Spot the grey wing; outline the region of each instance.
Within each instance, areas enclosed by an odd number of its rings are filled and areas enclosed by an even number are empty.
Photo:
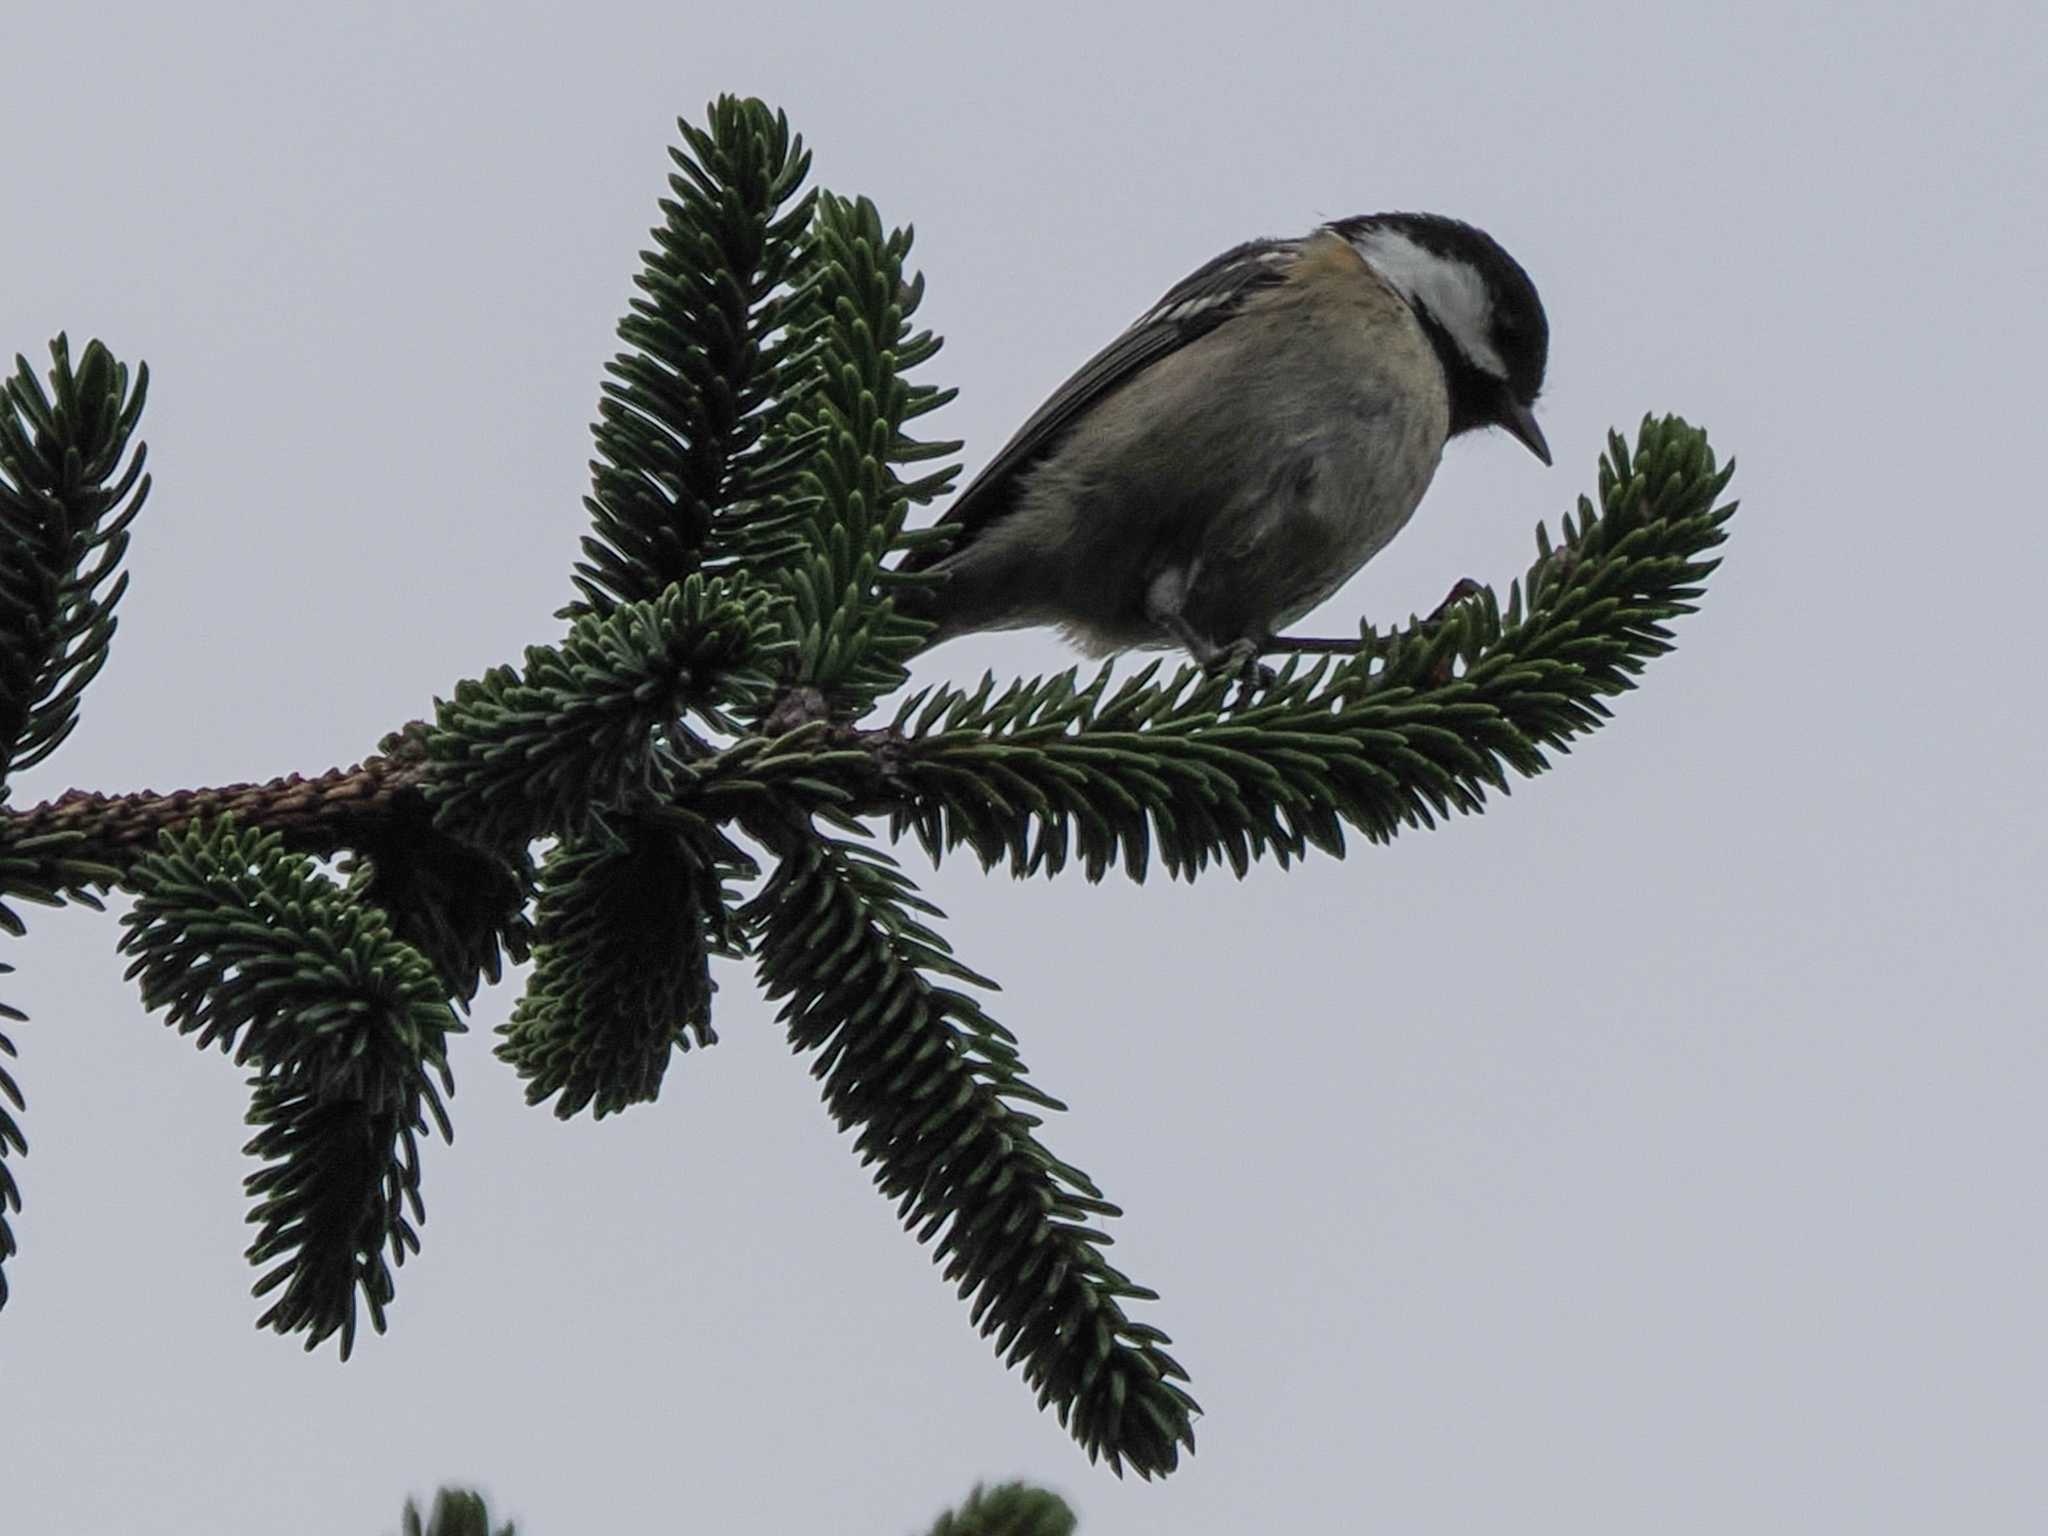
[[[956,552],[980,530],[1010,511],[1020,473],[1042,457],[1081,414],[1145,367],[1225,322],[1240,310],[1251,295],[1281,282],[1301,249],[1302,241],[1256,240],[1219,255],[1174,285],[1159,301],[1057,389],[954,500],[939,523],[962,528],[949,547]],[[918,570],[942,557],[935,547],[906,556],[901,569]]]

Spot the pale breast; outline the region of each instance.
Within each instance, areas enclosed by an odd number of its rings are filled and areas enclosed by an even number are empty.
[[[1269,493],[1242,508],[1233,526],[1217,529],[1211,586],[1228,575],[1247,607],[1246,619],[1270,631],[1294,621],[1325,601],[1395,536],[1414,513],[1438,466],[1449,427],[1448,395],[1436,353],[1406,304],[1341,241],[1330,241],[1337,249],[1320,257],[1328,271],[1319,288],[1290,305],[1283,326],[1293,332],[1284,416],[1295,428]]]

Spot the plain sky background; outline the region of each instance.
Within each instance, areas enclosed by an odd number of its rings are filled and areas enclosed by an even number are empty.
[[[2039,5],[1323,6],[79,5],[13,3],[0,47],[0,346],[36,359],[60,327],[150,363],[152,500],[135,536],[120,636],[71,743],[15,796],[239,781],[351,762],[454,683],[553,635],[584,519],[588,420],[682,115],[733,89],[783,105],[817,150],[816,177],[914,225],[955,404],[935,420],[977,466],[1072,367],[1189,268],[1233,241],[1376,208],[1435,208],[1488,227],[1537,278],[1553,323],[1548,472],[1503,436],[1457,443],[1412,528],[1319,616],[1327,632],[1430,607],[1460,574],[1503,584],[1591,477],[1605,429],[1673,409],[1711,427],[1744,504],[1703,610],[1598,736],[1484,815],[1332,860],[1179,886],[986,878],[963,856],[927,882],[966,961],[994,975],[1037,1082],[1071,1104],[1047,1136],[1125,1206],[1114,1257],[1146,1283],[1205,1409],[1196,1456],[1154,1486],[1093,1469],[993,1352],[856,1164],[743,971],[727,978],[716,1049],[675,1063],[662,1101],[597,1125],[532,1111],[488,1049],[514,988],[485,995],[457,1055],[456,1145],[429,1149],[425,1253],[403,1270],[391,1330],[343,1365],[251,1327],[240,1074],[146,1018],[121,974],[112,915],[40,912],[9,955],[32,1150],[0,1351],[0,1522],[11,1532],[388,1532],[405,1493],[467,1479],[535,1536],[603,1529],[911,1533],[978,1480],[1024,1475],[1066,1492],[1092,1536],[1355,1528],[1410,1532],[2022,1531],[2048,1529],[2048,1033],[2043,1027],[2042,364],[2048,356],[2048,24]],[[1048,635],[949,646],[919,679],[1044,672],[1072,661]]]

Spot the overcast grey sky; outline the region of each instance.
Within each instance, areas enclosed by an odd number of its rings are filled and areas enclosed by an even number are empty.
[[[1175,278],[1230,242],[1376,208],[1434,208],[1488,227],[1535,275],[1553,322],[1548,472],[1505,437],[1456,444],[1412,527],[1319,617],[1329,632],[1431,606],[1460,574],[1500,583],[1526,565],[1532,528],[1588,488],[1605,428],[1671,409],[1710,426],[1745,503],[1705,607],[1607,730],[1480,818],[1240,882],[1014,884],[955,861],[928,884],[1043,1086],[1071,1104],[1047,1135],[1129,1211],[1112,1229],[1206,1408],[1196,1456],[1164,1484],[1116,1483],[1035,1408],[857,1166],[744,973],[727,979],[717,1049],[677,1062],[662,1101],[596,1126],[529,1111],[488,1048],[514,990],[488,994],[458,1052],[457,1144],[429,1151],[425,1253],[403,1270],[391,1329],[344,1366],[251,1327],[239,1073],[148,1019],[121,978],[112,916],[43,912],[9,953],[32,1150],[0,1348],[0,1520],[12,1532],[387,1532],[405,1492],[472,1479],[533,1536],[601,1528],[911,1533],[978,1479],[1026,1475],[1066,1492],[1089,1531],[2011,1531],[2048,1529],[2048,1117],[2042,945],[2042,359],[2048,356],[2048,26],[2038,5],[1258,6],[32,5],[16,0],[0,48],[0,345],[36,358],[59,327],[151,364],[153,498],[135,537],[120,639],[69,746],[15,794],[205,784],[352,762],[453,683],[552,635],[579,536],[592,403],[682,114],[731,89],[783,105],[816,148],[818,179],[914,224],[954,403],[938,420],[978,465],[1046,391]],[[1047,635],[951,645],[919,677],[1043,672],[1071,661]]]

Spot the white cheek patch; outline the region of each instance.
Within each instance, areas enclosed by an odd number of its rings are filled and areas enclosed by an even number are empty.
[[[1353,241],[1362,256],[1414,306],[1427,310],[1445,329],[1469,361],[1479,369],[1501,380],[1509,376],[1506,365],[1491,340],[1491,305],[1483,279],[1470,264],[1433,253],[1395,229],[1367,229]]]

